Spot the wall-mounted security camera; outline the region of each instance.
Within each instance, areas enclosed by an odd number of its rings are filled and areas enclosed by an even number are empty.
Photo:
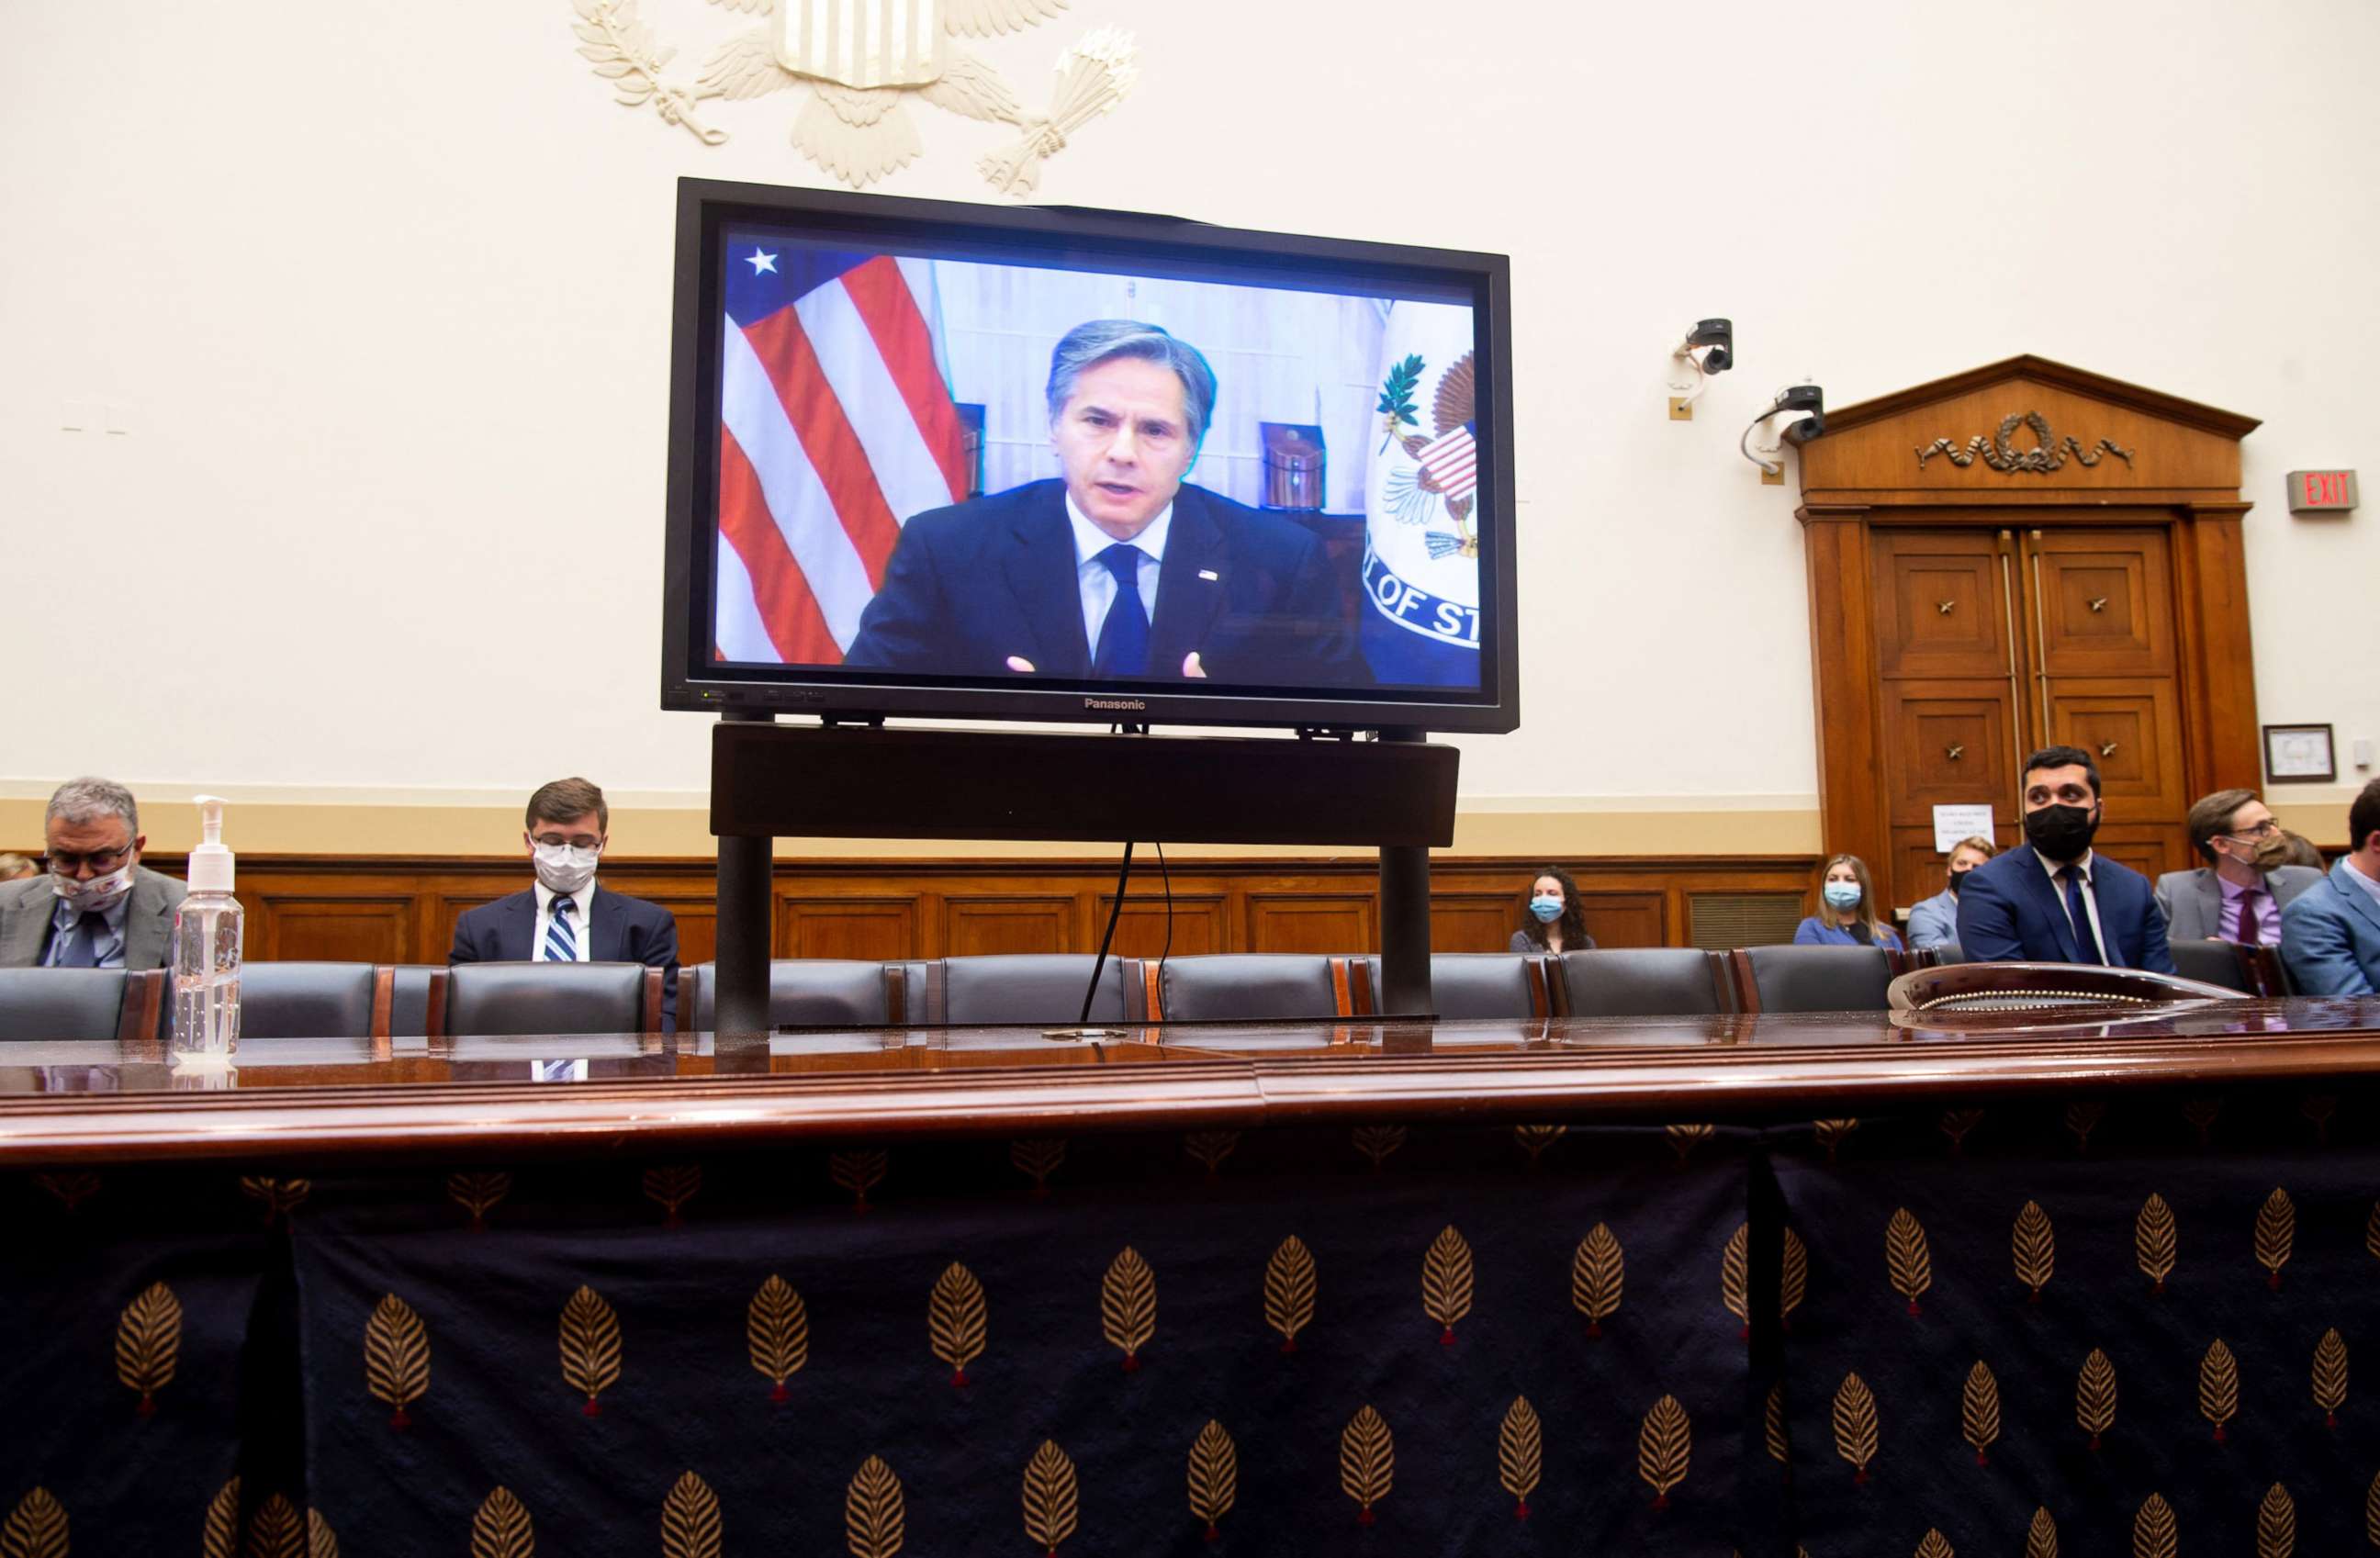
[[[1760,467],[1764,485],[1783,484],[1782,445],[1787,441],[1800,447],[1825,431],[1823,392],[1821,385],[1806,381],[1779,389],[1771,406],[1749,423],[1740,442],[1740,452]],[[1798,412],[1808,414],[1780,429],[1771,441],[1756,444],[1751,442],[1753,432],[1778,417]]]
[[[1732,364],[1732,321],[1726,317],[1700,320],[1679,346],[1673,349],[1669,378],[1670,418],[1674,420],[1692,420],[1694,402],[1700,396],[1708,377],[1727,370]]]

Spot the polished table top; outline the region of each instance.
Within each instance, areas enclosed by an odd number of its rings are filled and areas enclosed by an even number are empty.
[[[1182,1024],[1083,1030],[911,1028],[771,1035],[456,1037],[428,1040],[246,1039],[230,1069],[177,1064],[162,1045],[23,1042],[0,1046],[0,1163],[301,1158],[749,1144],[772,1139],[1196,1128],[1423,1117],[1701,1120],[1854,1112],[1908,1103],[2124,1088],[2350,1077],[2380,1069],[2380,998],[2211,1001],[2112,1014],[2107,1009],[1948,1014],[1864,1012],[1511,1021],[1373,1021],[1296,1024]]]

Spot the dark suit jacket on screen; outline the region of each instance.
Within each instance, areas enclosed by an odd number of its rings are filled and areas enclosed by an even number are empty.
[[[2380,992],[2380,909],[2364,889],[2347,878],[2348,864],[2335,862],[2328,876],[2295,898],[2284,911],[2282,955],[2299,992],[2311,996],[2369,996]]]
[[[1959,894],[1958,939],[1968,960],[2088,963],[2075,939],[2058,890],[2031,845],[2020,845],[1968,873]],[[2175,972],[2164,921],[2147,878],[2103,855],[2093,856],[2092,887],[2110,966],[2127,967],[2171,975]]]
[[[185,883],[136,865],[124,924],[124,967],[128,970],[153,970],[164,967],[169,960],[176,909],[187,893]],[[0,967],[39,966],[47,946],[57,900],[48,874],[0,884]]]
[[[1029,661],[1042,677],[1088,679],[1093,649],[1086,638],[1074,541],[1062,482],[1053,478],[910,518],[844,661],[848,666],[964,676],[1012,675],[1011,656]],[[1150,630],[1149,681],[1178,681],[1184,657],[1196,650],[1209,679],[1245,685],[1327,686],[1343,684],[1361,676],[1334,575],[1319,540],[1303,527],[1185,484],[1175,495]]]
[[[2168,873],[2156,879],[2155,898],[2165,914],[2169,940],[2221,939],[2222,896],[2220,881],[2214,866]],[[2265,873],[2265,888],[2271,893],[2275,909],[2283,909],[2301,892],[2324,879],[2322,873],[2307,866],[2282,865]]]
[[[674,915],[659,905],[608,890],[598,882],[589,910],[593,939],[589,948],[589,961],[638,962],[665,970],[663,1010],[665,1027],[674,1028],[679,947]],[[468,911],[457,920],[449,963],[530,960],[535,954],[536,893],[531,888]]]

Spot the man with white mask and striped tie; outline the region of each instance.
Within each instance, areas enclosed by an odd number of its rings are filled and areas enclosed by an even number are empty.
[[[528,801],[523,839],[536,878],[532,888],[468,911],[457,921],[449,963],[492,961],[635,961],[665,970],[664,1025],[673,1029],[679,949],[674,916],[660,905],[607,890],[595,881],[600,858],[608,841],[608,808],[600,787],[580,777],[548,782]]]

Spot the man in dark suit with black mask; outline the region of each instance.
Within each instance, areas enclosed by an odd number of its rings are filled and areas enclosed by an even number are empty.
[[[1243,685],[1336,686],[1362,675],[1336,581],[1320,542],[1305,528],[1182,482],[1203,441],[1215,397],[1215,379],[1198,352],[1152,324],[1100,320],[1075,327],[1055,347],[1047,393],[1051,436],[1064,476],[909,518],[844,662],[848,666],[961,676],[1004,675],[1161,683],[1212,677]]]
[[[2103,815],[2100,779],[2094,758],[2079,748],[2053,745],[2025,760],[2023,822],[2027,842],[1969,872],[1959,893],[1959,942],[1970,960],[2067,962],[2142,969],[2164,974],[2175,973],[2164,920],[2146,877],[2111,860],[2095,855],[2090,845]]]
[[[458,918],[449,963],[496,961],[638,962],[665,970],[664,1027],[673,1027],[679,951],[674,916],[659,905],[608,890],[595,882],[598,861],[608,840],[608,806],[599,787],[582,778],[552,780],[533,793],[526,810],[524,839],[537,879],[531,888],[470,910]]]

